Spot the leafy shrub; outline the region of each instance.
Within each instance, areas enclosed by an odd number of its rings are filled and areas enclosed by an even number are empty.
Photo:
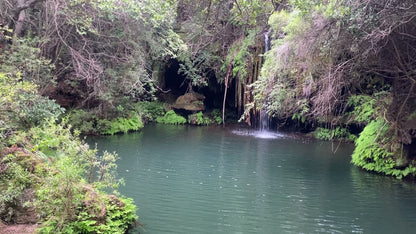
[[[348,129],[337,126],[335,129],[321,128],[317,128],[313,133],[316,138],[323,140],[331,140],[335,139],[349,141],[354,141],[357,137],[349,132]]]
[[[176,114],[173,110],[169,110],[163,117],[158,117],[157,120],[158,123],[169,124],[177,125],[181,124],[185,124],[187,122],[185,118],[181,116]]]
[[[25,189],[29,188],[29,186],[34,182],[30,175],[29,170],[30,169],[19,163],[19,159],[13,154],[9,154],[4,157],[0,163],[0,188],[2,192],[0,194],[0,216],[5,222],[10,222],[15,213],[17,208],[21,202],[21,197]]]
[[[211,115],[213,119],[218,125],[222,124],[222,114],[220,110],[216,109],[214,109],[211,113]]]
[[[24,81],[28,81],[40,87],[41,89],[49,85],[54,83],[52,71],[55,68],[51,61],[41,56],[41,49],[36,47],[39,42],[39,38],[21,38],[14,42],[8,50],[3,50],[0,54],[0,61],[3,61],[0,65],[1,70],[5,73],[14,74],[17,72],[21,76]]]
[[[373,120],[378,116],[382,116],[381,112],[384,110],[386,106],[390,105],[392,98],[390,92],[385,91],[381,91],[370,95],[353,95],[349,97],[348,101],[348,105],[354,109],[348,114],[356,121],[364,123],[368,123]]]
[[[113,135],[119,133],[126,133],[130,131],[136,131],[144,127],[141,115],[134,111],[130,111],[128,114],[124,113],[123,114],[124,117],[120,117],[112,119],[105,119],[97,117],[94,113],[89,112],[82,110],[72,110],[67,116],[68,122],[76,129],[83,133],[90,134],[94,133],[106,135]]]
[[[164,108],[164,104],[160,102],[155,101],[153,102],[140,102],[133,104],[133,109],[138,113],[141,115],[143,120],[153,122],[151,121],[156,121],[157,118],[160,117],[164,116],[165,112]]]
[[[213,123],[213,122],[210,118],[206,117],[204,117],[202,112],[197,112],[199,113],[192,114],[188,116],[188,122],[189,124],[198,125],[209,125]]]
[[[352,95],[354,96],[350,96],[348,100],[348,104],[354,108],[354,109],[351,113],[356,121],[361,122],[369,123],[373,118],[374,110],[374,105],[376,101],[377,100],[372,97],[367,95]]]
[[[326,128],[317,128],[314,132],[315,137],[322,140],[330,140],[331,138],[331,130]]]
[[[35,94],[36,90],[36,86],[28,82],[19,82],[20,76],[19,74],[15,75],[11,74],[0,73],[0,104],[1,108],[0,115],[0,119],[4,126],[0,126],[2,131],[6,131],[8,129],[15,129],[19,127],[19,123],[20,119],[19,117],[19,113],[24,103],[21,102],[21,95],[28,94]]]
[[[388,135],[389,125],[382,120],[376,120],[370,122],[364,129],[355,143],[356,147],[352,156],[352,163],[366,170],[394,176],[400,178],[416,174],[416,168],[413,161],[404,168],[396,168],[396,160],[401,157],[388,150],[391,146],[392,139]]]
[[[0,132],[10,129],[29,128],[35,125],[41,124],[44,120],[52,117],[56,118],[64,112],[64,109],[53,101],[36,93],[37,86],[29,82],[22,81],[19,72],[16,74],[10,74],[0,73],[0,104],[1,108],[0,117],[0,123],[4,123],[0,127]]]
[[[8,163],[7,177],[0,177],[0,186],[11,193],[2,193],[5,197],[0,196],[0,201],[7,202],[17,197],[29,185],[34,188],[36,197],[33,203],[43,225],[37,230],[41,233],[124,233],[129,225],[133,223],[137,217],[135,213],[136,208],[129,199],[119,198],[113,195],[107,195],[105,191],[116,188],[120,182],[115,176],[117,155],[106,152],[101,156],[97,155],[97,150],[89,149],[88,145],[80,141],[76,134],[72,134],[69,128],[56,124],[52,118],[42,126],[35,127],[26,132],[22,132],[13,138],[12,144],[24,146],[28,149],[22,149],[21,152],[32,152],[27,157],[38,158],[36,169],[29,169],[22,160],[18,161],[19,166],[15,166],[13,155],[5,157],[1,163]],[[43,163],[39,159],[44,159]]]
[[[95,126],[97,119],[95,115],[89,112],[84,111],[84,110],[79,109],[77,110],[72,110],[67,114],[68,123],[70,123],[72,127],[78,130],[83,133],[89,134],[95,132]]]
[[[132,111],[131,113],[131,117],[129,118],[119,118],[111,120],[98,120],[98,130],[100,134],[109,135],[113,135],[117,133],[126,133],[130,131],[136,131],[144,127],[144,125],[141,119],[141,118],[136,112]]]
[[[49,98],[41,96],[37,94],[32,94],[28,93],[26,94],[20,95],[19,103],[21,104],[21,108],[19,113],[19,117],[20,121],[24,126],[29,127],[41,124],[45,119],[53,118],[57,118],[64,113],[65,109],[56,104],[54,100],[50,100]]]

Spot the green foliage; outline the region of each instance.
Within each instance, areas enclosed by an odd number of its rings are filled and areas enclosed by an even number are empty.
[[[100,207],[94,207],[98,210],[102,208],[101,206],[105,207],[105,216],[100,218],[106,221],[103,223],[98,223],[97,214],[84,211],[81,212],[77,215],[76,220],[70,223],[62,229],[61,233],[124,233],[138,218],[135,212],[137,207],[133,204],[133,200],[128,198],[117,198],[113,196],[108,196],[104,194],[96,194],[94,199],[100,199]],[[37,231],[40,233],[51,233],[51,231],[56,231],[58,227],[56,222],[49,221]]]
[[[249,64],[253,60],[252,56],[250,52],[250,48],[255,42],[256,37],[258,30],[251,30],[246,37],[234,43],[231,48],[223,64],[222,69],[226,70],[230,63],[232,64],[233,70],[233,77],[239,76],[242,82],[246,77],[248,73],[247,69]]]
[[[37,94],[32,94],[24,94],[19,96],[21,99],[18,101],[23,104],[20,111],[19,116],[20,121],[24,126],[28,127],[38,125],[47,119],[53,118],[57,118],[64,113],[65,109],[56,104],[54,100],[50,100],[49,98],[41,96]]]
[[[202,51],[201,53],[195,56],[185,55],[183,54],[181,58],[181,64],[179,64],[180,67],[178,71],[179,74],[183,74],[190,83],[194,86],[199,87],[203,87],[208,85],[207,73],[209,70],[209,66],[208,68],[209,63],[212,59],[212,55],[206,51]]]
[[[48,118],[56,118],[64,112],[64,109],[62,108],[53,101],[36,93],[37,86],[28,81],[21,81],[21,75],[18,71],[14,73],[0,73],[0,132],[7,131],[13,129],[18,129],[23,127],[28,128],[35,125],[40,124]]]
[[[158,123],[169,124],[177,125],[184,124],[187,122],[185,118],[181,116],[176,114],[173,110],[169,110],[163,117],[158,117],[157,120]]]
[[[22,204],[21,197],[26,189],[29,188],[33,181],[29,171],[31,165],[25,165],[24,160],[25,157],[20,157],[19,159],[16,155],[10,154],[2,158],[0,165],[0,190],[2,191],[0,194],[0,216],[4,221],[8,222],[12,221],[12,218],[16,212],[16,209],[21,202]]]
[[[208,117],[205,117],[201,111],[200,112],[193,114],[189,115],[188,118],[188,122],[189,124],[198,125],[209,125],[213,123],[213,120]]]
[[[8,215],[13,215],[12,207],[16,207],[16,203],[29,203],[34,206],[42,222],[42,226],[37,230],[41,233],[82,233],[90,231],[100,233],[124,233],[137,217],[135,213],[136,208],[130,199],[119,199],[113,195],[106,195],[106,191],[117,188],[121,181],[116,179],[116,163],[117,155],[106,152],[99,156],[96,149],[89,149],[88,145],[80,141],[77,135],[73,135],[69,128],[59,125],[52,119],[47,122],[42,126],[35,127],[26,132],[19,133],[9,140],[10,144],[23,146],[26,148],[12,148],[8,150],[13,153],[3,158],[0,164],[0,168],[4,168],[8,170],[1,171],[0,186],[5,192],[0,195],[0,210]],[[19,200],[24,189],[35,189],[35,197],[33,203],[29,201]]]
[[[96,132],[96,128],[95,124],[96,120],[96,116],[92,113],[85,111],[81,109],[74,109],[69,112],[66,116],[68,123],[70,123],[73,128],[78,130],[82,133],[89,134]]]
[[[19,82],[20,77],[20,73],[14,74],[16,75],[10,74],[0,73],[0,131],[3,132],[20,127],[19,122],[19,113],[22,107],[23,102],[20,102],[22,94],[34,94],[36,91],[36,86],[27,81]]]
[[[348,105],[354,109],[348,113],[352,118],[355,121],[362,123],[368,123],[375,119],[379,116],[383,116],[386,110],[386,106],[390,105],[392,101],[392,97],[389,91],[379,91],[370,95],[372,96],[363,94],[359,95],[353,95],[348,98]],[[373,91],[374,87],[369,90]]]
[[[370,122],[364,129],[355,143],[356,147],[352,156],[352,163],[368,171],[372,171],[394,176],[400,179],[401,178],[412,175],[412,176],[416,175],[416,168],[413,161],[403,168],[396,168],[397,160],[401,158],[401,155],[394,155],[399,152],[394,153],[388,149],[392,145],[392,140],[388,134],[389,124],[382,120],[378,119]]]
[[[71,110],[67,116],[68,122],[76,129],[83,133],[90,134],[96,133],[106,135],[113,135],[119,133],[126,133],[131,131],[135,131],[139,130],[144,127],[143,123],[142,118],[151,118],[151,114],[145,110],[138,106],[135,106],[135,111],[125,111],[123,106],[118,107],[120,113],[117,113],[117,115],[126,116],[110,119],[105,119],[99,117],[93,113],[82,110]],[[140,111],[143,112],[139,114],[136,111]]]
[[[81,162],[75,160],[74,158],[61,156],[56,158],[52,168],[60,172],[55,174],[51,173],[48,173],[43,177],[42,182],[39,186],[36,193],[37,197],[35,204],[40,215],[43,219],[47,221],[46,223],[54,223],[56,232],[57,231],[64,229],[67,224],[76,217],[77,209],[82,206],[83,199],[84,195],[82,191],[82,187],[85,182],[82,177],[83,173],[83,166]]]
[[[116,203],[112,200],[107,198],[108,199],[104,200],[107,207],[107,212],[106,225],[102,225],[98,226],[98,230],[105,233],[121,233],[125,232],[132,223],[138,218],[135,212],[137,207],[133,203],[133,199],[123,198],[119,198],[121,205]]]
[[[339,127],[333,128],[335,129],[321,128],[317,128],[313,133],[314,136],[319,139],[324,140],[333,140],[338,139],[336,140],[352,141],[356,140],[357,137],[353,134],[350,133],[347,128],[343,128],[338,126]]]
[[[156,121],[157,118],[160,117],[164,116],[165,113],[164,104],[160,102],[155,101],[153,102],[140,102],[133,104],[133,108],[136,112],[140,114],[142,118],[145,122],[152,122]]]
[[[32,38],[28,37],[26,38],[20,38],[15,40],[11,47],[6,50],[2,50],[2,53],[0,53],[0,62],[1,60],[0,67],[2,72],[15,75],[19,72],[19,76],[25,81],[28,81],[32,83],[37,85],[41,89],[42,89],[49,85],[53,85],[55,83],[52,72],[55,66],[47,59],[41,55],[41,49],[36,45],[40,42],[38,38]]]
[[[219,125],[223,124],[222,123],[222,114],[220,110],[219,109],[215,109],[211,112],[211,116],[215,122]]]
[[[100,119],[97,124],[100,134],[109,135],[113,135],[117,133],[126,133],[130,131],[136,131],[144,127],[144,125],[141,119],[141,117],[135,112],[133,111],[130,113],[131,117],[129,118],[121,118],[121,117],[112,120]]]
[[[374,119],[375,107],[376,100],[374,97],[366,95],[352,95],[354,96],[350,96],[348,100],[348,104],[354,108],[352,112],[350,113],[352,114],[354,119],[359,122],[369,123],[370,121]]]
[[[234,25],[239,26],[250,26],[254,27],[260,24],[262,18],[265,18],[273,9],[272,1],[256,0],[236,0],[230,12],[232,14],[231,21]]]

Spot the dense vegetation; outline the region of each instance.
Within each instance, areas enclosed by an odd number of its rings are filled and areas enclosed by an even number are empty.
[[[105,194],[109,187],[118,184],[113,178],[115,154],[98,155],[78,139],[78,134],[114,134],[140,130],[147,123],[210,125],[225,123],[237,118],[256,127],[262,113],[267,113],[276,127],[296,129],[326,140],[355,141],[356,148],[351,161],[363,169],[402,178],[415,176],[416,118],[415,72],[416,8],[413,0],[224,0],[151,0],[3,0],[0,5],[0,151],[1,155],[0,170],[0,217],[3,222],[14,223],[22,210],[36,214],[41,218],[30,221],[44,223],[40,230],[100,232],[125,229],[135,219],[133,206],[130,200]],[[51,193],[58,190],[67,192],[71,196]],[[68,181],[64,185],[56,181]]]
[[[2,90],[0,98],[2,110],[0,117],[1,124],[0,135],[0,216],[2,221],[10,224],[17,223],[35,224],[40,221],[42,225],[36,230],[42,233],[81,233],[90,232],[121,233],[128,229],[137,219],[135,206],[130,199],[114,196],[118,195],[116,188],[122,181],[117,180],[115,172],[117,155],[105,152],[101,155],[94,149],[90,149],[88,145],[79,140],[77,131],[71,132],[66,120],[62,120],[60,124],[56,124],[57,118],[65,111],[53,101],[37,94],[37,86],[28,81],[21,81],[21,77],[17,74],[7,73],[0,73],[0,86]]]
[[[318,129],[318,136],[331,139],[337,137],[340,128],[355,130],[365,129],[356,141],[356,149],[353,155],[353,163],[367,170],[401,177],[415,174],[414,166],[415,112],[415,48],[415,1],[305,1],[289,1],[282,10],[274,12],[269,19],[269,24],[272,30],[274,39],[273,46],[266,56],[259,80],[253,84],[256,104],[264,105],[270,115],[282,120],[298,120],[302,123],[331,129],[332,134]],[[348,133],[342,133],[341,138],[348,137]]]

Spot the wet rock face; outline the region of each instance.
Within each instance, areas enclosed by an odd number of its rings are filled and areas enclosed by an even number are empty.
[[[201,94],[193,92],[189,93],[187,93],[183,95],[178,97],[172,107],[176,109],[181,109],[189,111],[203,111],[205,110],[204,99],[205,101],[205,96]]]

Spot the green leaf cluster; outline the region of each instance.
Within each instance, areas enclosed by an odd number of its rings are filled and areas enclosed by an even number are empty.
[[[141,116],[144,122],[155,122],[158,117],[160,117],[164,116],[165,112],[164,103],[156,101],[151,102],[147,102],[143,101],[145,102],[140,102],[133,104],[132,110],[133,108],[138,114],[139,112]]]
[[[23,200],[22,197],[24,193],[30,186],[34,181],[29,171],[32,165],[29,158],[22,153],[24,152],[19,152],[19,155],[9,154],[1,158],[0,165],[0,190],[2,191],[0,194],[0,216],[4,222],[11,222],[14,216],[19,208],[16,204],[23,204]]]
[[[355,121],[361,122],[368,123],[373,119],[374,119],[376,99],[374,97],[367,95],[352,95],[354,96],[350,96],[348,100],[348,104],[353,107],[353,111],[350,113],[353,117]]]
[[[144,127],[144,124],[148,122],[156,122],[158,117],[163,117],[165,113],[164,104],[160,102],[148,102],[144,101],[130,104],[126,103],[125,105],[118,105],[113,113],[107,113],[113,117],[107,117],[98,115],[92,111],[88,111],[80,109],[76,109],[69,111],[66,117],[73,128],[78,130],[82,133],[87,134],[98,134],[113,135],[119,133],[125,133],[131,131],[137,131]]]
[[[231,64],[233,68],[232,73],[233,71],[233,77],[239,77],[243,81],[247,77],[248,71],[248,67],[250,63],[253,59],[250,49],[255,43],[256,37],[258,30],[254,29],[249,31],[248,35],[242,39],[237,41],[232,45],[228,54],[222,66],[222,70],[226,70],[228,65]]]
[[[397,155],[400,151],[392,152],[388,147],[391,146],[392,142],[391,136],[388,135],[389,125],[384,120],[378,119],[370,122],[364,129],[355,143],[356,147],[352,156],[352,163],[368,171],[372,171],[401,178],[412,175],[412,176],[416,175],[416,167],[413,161],[404,167],[397,167],[397,163],[399,159],[403,159],[401,155]]]
[[[15,76],[19,76],[21,80],[32,82],[32,84],[36,84],[38,89],[41,91],[48,86],[53,86],[56,82],[53,76],[53,72],[55,67],[50,59],[48,59],[42,56],[41,49],[37,46],[41,42],[39,38],[33,37],[27,37],[25,38],[21,38],[14,40],[14,42],[8,49],[1,50],[0,57],[0,70],[4,73]]]
[[[188,123],[194,125],[209,125],[213,123],[213,120],[208,117],[204,116],[202,112],[201,111],[199,112],[194,114],[188,115]]]
[[[100,134],[107,135],[113,135],[117,133],[126,133],[130,131],[136,131],[144,127],[144,125],[141,118],[136,112],[132,111],[131,113],[131,117],[129,118],[121,118],[121,117],[111,120],[101,119],[103,120],[98,120],[97,124]]]
[[[52,117],[57,118],[64,113],[64,109],[48,98],[40,95],[36,93],[37,86],[30,82],[22,80],[20,71],[16,71],[12,73],[0,73],[0,132],[4,133],[8,131],[31,127],[42,123],[47,119]]]
[[[163,117],[158,117],[157,120],[158,123],[167,124],[177,125],[184,124],[188,121],[183,117],[181,116],[176,114],[173,110],[171,110],[167,112],[166,113]]]
[[[220,110],[219,109],[215,109],[211,112],[211,116],[215,122],[219,125],[223,124],[222,123],[222,114]]]
[[[4,152],[11,152],[1,159],[0,166],[0,186],[4,192],[0,197],[0,212],[13,223],[14,207],[33,207],[42,224],[37,232],[42,233],[82,233],[90,231],[97,233],[124,233],[131,224],[137,219],[135,206],[130,199],[119,198],[114,195],[108,195],[108,191],[117,188],[121,181],[116,178],[116,163],[117,155],[105,152],[101,155],[97,155],[97,149],[90,149],[88,145],[79,140],[78,136],[72,134],[69,128],[56,124],[53,118],[41,126],[35,127],[25,132],[19,132],[9,139]],[[21,194],[33,194],[29,199]],[[115,189],[112,194],[118,194]]]
[[[352,142],[356,140],[357,136],[353,134],[351,134],[347,128],[342,128],[344,127],[337,126],[337,127],[333,129],[325,128],[317,128],[313,133],[313,134],[317,139],[326,140],[337,140],[350,141]]]
[[[201,51],[198,55],[192,56],[186,54],[182,54],[181,59],[181,64],[179,64],[180,67],[177,74],[183,74],[193,87],[194,86],[199,87],[203,87],[208,85],[207,73],[209,70],[209,65],[211,60],[213,60],[213,55],[205,51]]]

